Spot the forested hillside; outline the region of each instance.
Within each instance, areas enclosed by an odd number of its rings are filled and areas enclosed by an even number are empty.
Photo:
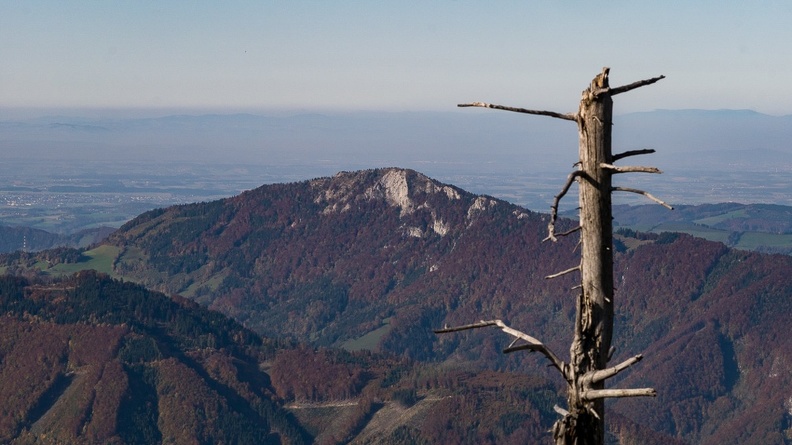
[[[387,393],[352,414],[343,431],[360,431],[359,441],[388,434],[393,443],[436,442],[441,431],[463,443],[487,442],[465,427],[471,422],[455,423],[462,412],[476,412],[478,429],[492,431],[495,442],[539,433],[528,425],[550,427],[559,384],[540,358],[530,354],[501,354],[509,339],[493,331],[437,337],[431,329],[496,318],[546,341],[557,353],[568,350],[574,313],[574,276],[546,281],[545,276],[577,265],[574,236],[545,244],[547,217],[487,196],[477,196],[409,170],[385,169],[346,173],[305,182],[264,186],[229,199],[172,207],[145,213],[123,227],[98,248],[59,259],[29,256],[5,257],[6,267],[19,273],[56,275],[90,264],[104,266],[110,274],[172,294],[180,294],[235,318],[249,328],[271,338],[286,338],[312,346],[370,350],[424,365],[426,372],[403,367],[399,378],[368,372],[381,366],[370,361],[348,368],[337,368],[339,353],[320,352],[328,376],[344,376],[329,388],[284,382],[280,377],[300,375],[301,369],[290,368],[276,357],[271,371],[276,394],[288,401],[365,398],[371,375],[380,375]],[[731,250],[722,244],[682,234],[624,231],[616,240],[616,362],[640,352],[646,359],[615,386],[656,387],[658,399],[622,400],[612,404],[611,432],[626,437],[674,438],[689,443],[783,443],[791,438],[792,341],[786,333],[792,309],[792,257]],[[487,388],[519,405],[531,399],[514,423],[485,408],[498,405],[482,387],[485,381],[505,382]],[[419,419],[389,429],[381,416],[394,406],[376,403],[403,398]],[[312,408],[299,404],[291,409],[312,434],[334,444],[330,437],[321,435],[328,423]],[[523,375],[530,384],[519,392],[512,373]],[[433,399],[440,388],[452,399]]]
[[[182,299],[171,299],[133,284],[119,282],[89,271],[68,279],[44,282],[6,276],[0,277],[0,308],[2,315],[0,342],[0,440],[4,443],[252,443],[309,442],[309,438],[289,414],[278,405],[266,375],[258,370],[258,361],[267,354],[274,355],[275,343],[266,344],[256,335],[228,319]]]
[[[89,271],[58,279],[29,279],[4,275],[0,279],[0,394],[4,402],[0,408],[0,440],[4,443],[238,443],[243,444],[296,443],[498,443],[517,444],[543,437],[553,417],[547,403],[557,397],[554,386],[541,377],[528,378],[514,373],[492,372],[479,373],[418,363],[396,356],[311,347],[263,339],[227,318],[178,297],[171,298]],[[631,437],[642,437],[630,421],[623,422]]]

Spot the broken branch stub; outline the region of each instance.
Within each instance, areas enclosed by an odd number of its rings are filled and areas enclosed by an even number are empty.
[[[655,149],[642,149],[640,150],[633,150],[613,155],[612,157],[612,161],[615,162],[618,160],[628,157],[633,156],[645,154],[650,154],[655,153]]]

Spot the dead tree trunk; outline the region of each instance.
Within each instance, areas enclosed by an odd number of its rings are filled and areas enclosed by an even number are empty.
[[[609,68],[604,68],[583,93],[577,113],[568,114],[508,107],[478,102],[458,105],[462,107],[477,106],[547,116],[577,122],[579,134],[579,160],[577,167],[553,202],[548,239],[555,241],[557,237],[580,231],[581,261],[578,266],[545,278],[552,278],[568,273],[579,271],[581,275],[573,340],[570,350],[570,363],[565,363],[537,339],[507,326],[499,320],[484,321],[469,325],[442,329],[435,332],[442,333],[491,326],[496,326],[516,338],[504,352],[527,349],[543,353],[568,383],[568,409],[554,407],[562,417],[555,424],[553,429],[555,444],[598,445],[604,444],[604,398],[614,397],[654,396],[657,392],[652,388],[612,390],[605,389],[604,381],[640,360],[643,356],[637,355],[611,368],[606,368],[611,352],[614,305],[611,195],[613,191],[625,191],[642,194],[667,207],[665,203],[640,190],[612,187],[612,175],[620,173],[634,172],[661,173],[656,168],[639,166],[631,167],[620,167],[613,164],[617,160],[630,156],[650,153],[654,150],[639,150],[613,155],[611,149],[612,109],[612,96],[657,82],[662,76],[615,88],[609,88]],[[559,202],[575,180],[579,183],[580,229],[556,235],[555,226]]]

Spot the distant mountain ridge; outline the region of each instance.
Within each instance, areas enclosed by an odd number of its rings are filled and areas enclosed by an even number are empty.
[[[177,115],[147,118],[121,118],[115,119],[60,116],[0,121],[0,142],[27,159],[41,159],[93,157],[100,153],[111,154],[119,159],[140,159],[141,155],[151,156],[151,160],[191,159],[206,162],[232,158],[240,162],[281,162],[297,159],[349,159],[350,153],[371,167],[372,161],[385,161],[392,165],[419,167],[416,162],[445,162],[449,160],[496,163],[495,168],[508,169],[516,165],[547,165],[555,168],[570,164],[575,152],[554,160],[546,155],[576,145],[576,133],[561,123],[506,113],[449,112],[376,112],[279,115],[235,114]],[[613,122],[620,128],[614,135],[614,148],[655,147],[674,168],[688,166],[678,154],[714,150],[725,152],[744,150],[777,151],[792,159],[792,115],[772,116],[748,110],[657,110],[616,115]],[[484,155],[481,147],[497,147]]]
[[[321,347],[377,350],[429,364],[439,363],[450,376],[455,369],[516,371],[541,380],[525,394],[547,397],[531,422],[545,422],[556,397],[539,389],[553,378],[532,355],[501,355],[506,339],[493,332],[438,337],[431,332],[433,328],[499,317],[543,340],[556,351],[567,351],[574,308],[574,275],[548,281],[543,277],[578,264],[573,236],[554,244],[540,242],[546,235],[547,217],[488,196],[474,195],[411,170],[391,168],[341,173],[335,176],[287,184],[267,185],[224,200],[171,207],[144,213],[121,228],[98,248],[84,254],[116,276],[173,294],[178,293],[231,316],[268,337],[291,338]],[[653,386],[659,390],[657,400],[625,400],[611,404],[614,419],[625,419],[639,429],[691,443],[782,443],[790,437],[792,425],[787,389],[792,386],[792,338],[785,334],[792,311],[792,257],[730,250],[722,244],[678,234],[624,233],[617,238],[615,359],[642,352],[646,358],[615,386]],[[476,412],[485,405],[467,406],[459,399],[450,399],[432,410],[452,417]],[[57,274],[81,265],[58,262],[49,267],[31,257],[20,272]],[[391,443],[411,443],[438,426],[394,431]],[[480,422],[514,431],[508,421],[490,418]],[[467,425],[448,422],[449,428],[458,433]],[[401,397],[410,405],[413,384]],[[570,229],[574,223],[562,220],[561,225]]]

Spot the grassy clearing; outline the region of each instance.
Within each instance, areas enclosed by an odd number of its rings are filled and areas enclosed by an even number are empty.
[[[626,246],[628,250],[633,250],[641,246],[641,245],[648,244],[652,243],[652,241],[646,240],[640,240],[635,238],[627,237],[616,234],[615,233],[614,238],[619,240]]]
[[[103,245],[83,253],[83,255],[89,259],[77,263],[59,264],[51,268],[49,272],[55,274],[71,274],[83,270],[88,270],[92,269],[106,274],[113,275],[113,263],[121,250],[115,246]]]
[[[747,250],[753,250],[761,247],[768,246],[780,248],[792,248],[792,234],[774,234],[754,232],[747,232],[742,235],[736,248]]]
[[[183,296],[190,298],[194,297],[196,292],[199,288],[204,287],[208,288],[212,292],[216,291],[228,274],[226,273],[221,273],[214,275],[206,281],[198,281],[194,282],[184,290],[179,293]]]
[[[744,218],[749,216],[746,208],[743,208],[715,216],[699,219],[694,221],[695,223],[704,225],[713,226],[728,220],[738,218]]]
[[[688,234],[692,236],[716,242],[720,242],[728,245],[731,232],[726,230],[717,229],[690,222],[665,222],[651,229],[651,233],[671,232]],[[734,248],[753,251],[765,248],[785,249],[792,249],[792,234],[775,234],[760,232],[743,232]],[[640,242],[631,238],[616,236],[623,241],[629,250],[639,246]],[[640,226],[619,226],[632,229],[641,232]],[[729,213],[730,218],[741,212],[741,210]],[[709,218],[710,223],[714,223],[720,216]]]
[[[641,224],[637,224],[633,225],[620,225],[614,226],[614,230],[617,230],[621,228],[625,228],[634,230],[637,232],[652,233],[657,225]]]
[[[671,222],[661,224],[652,230],[654,233],[669,232],[687,233],[695,237],[703,238],[712,241],[727,243],[730,232],[723,230],[706,227],[691,223],[685,222]]]
[[[369,350],[374,351],[378,351],[379,340],[385,335],[390,332],[391,328],[389,323],[390,319],[385,319],[385,324],[382,326],[356,339],[348,340],[341,345],[341,347],[349,351]]]

